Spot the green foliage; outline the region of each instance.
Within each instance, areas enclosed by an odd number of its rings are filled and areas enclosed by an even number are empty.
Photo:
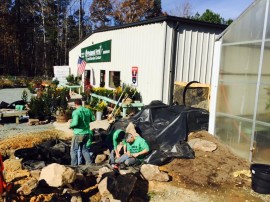
[[[93,108],[98,104],[99,100],[98,98],[92,97],[90,102],[89,105],[92,109]]]
[[[68,83],[66,84],[72,86],[76,85],[80,85],[81,79],[81,77],[75,77],[73,76],[75,75],[71,74],[67,76],[66,79]]]
[[[42,90],[39,90],[37,96],[33,96],[30,101],[29,106],[29,116],[33,118],[37,118],[42,119],[42,117],[49,116],[56,113],[58,109],[59,113],[64,114],[68,107],[69,91],[67,88],[56,88],[56,86],[55,85],[51,85]]]
[[[233,20],[232,19],[224,20],[225,19],[221,17],[220,14],[215,13],[212,11],[208,9],[206,9],[206,10],[201,16],[198,12],[193,16],[190,18],[192,19],[200,21],[208,22],[218,24],[223,24],[227,25],[231,24]]]
[[[28,113],[31,118],[35,118],[42,119],[42,116],[43,118],[45,114],[44,113],[44,102],[42,98],[40,97],[32,97],[30,101],[29,106],[28,106],[30,110],[29,109]]]
[[[98,111],[103,112],[107,106],[107,104],[103,101],[99,101],[95,107],[96,111]]]
[[[69,96],[69,92],[68,88],[57,88],[56,90],[57,94],[56,92],[57,98],[56,96],[57,106],[57,111],[58,109],[60,113],[65,113],[66,108],[67,110]]]
[[[132,98],[130,99],[141,101],[141,97],[140,92],[138,92],[136,88],[130,85],[127,85],[125,88],[125,94],[127,94],[129,98]]]
[[[112,100],[113,96],[113,90],[107,89],[103,87],[98,87],[96,88],[92,88],[92,92],[98,95],[99,95],[111,98]]]
[[[267,92],[268,99],[266,103],[266,108],[267,110],[270,109],[270,88],[265,88]]]
[[[57,78],[53,80],[52,83],[53,84],[57,86],[59,84],[59,80]]]
[[[21,98],[26,104],[28,100],[28,94],[26,90],[23,90]]]

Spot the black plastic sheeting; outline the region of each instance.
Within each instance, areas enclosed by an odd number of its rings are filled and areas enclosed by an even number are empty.
[[[169,162],[174,158],[184,158],[191,159],[195,157],[195,153],[194,152],[187,143],[188,135],[191,132],[208,129],[209,113],[207,110],[190,107],[186,107],[183,105],[167,105],[159,101],[153,101],[130,119],[121,119],[116,122],[110,127],[108,132],[112,133],[119,128],[125,130],[130,121],[135,124],[137,133],[139,133],[148,143],[151,150],[149,155],[145,159],[145,163],[149,163],[155,165],[162,165]]]
[[[25,105],[26,103],[26,102],[22,100],[19,100],[11,103],[10,104],[3,101],[0,103],[0,109],[4,109],[2,108],[9,109],[15,109],[16,105]]]
[[[47,140],[47,141],[35,146],[31,148],[25,148],[19,149],[14,152],[14,156],[18,158],[23,159],[22,164],[24,169],[34,170],[35,169],[39,169],[42,167],[51,163],[56,163],[64,165],[69,165],[70,163],[70,149],[69,142],[64,142],[63,140],[59,140],[55,139],[57,140]]]

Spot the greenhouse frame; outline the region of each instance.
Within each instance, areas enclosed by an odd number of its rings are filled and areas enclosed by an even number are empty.
[[[270,68],[270,23],[269,0],[256,0],[222,33],[216,44],[216,49],[220,49],[220,55],[215,58],[213,74],[219,76],[214,76],[211,83],[212,87],[211,98],[212,99],[209,132],[216,135],[222,141],[229,145],[236,153],[252,162],[261,163],[270,163]]]

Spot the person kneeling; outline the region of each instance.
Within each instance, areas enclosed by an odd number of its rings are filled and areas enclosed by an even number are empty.
[[[116,159],[116,163],[120,164],[123,163],[127,166],[136,165],[140,164],[143,160],[146,155],[149,151],[149,146],[146,141],[142,137],[138,136],[133,136],[132,134],[128,133],[127,133],[125,137],[125,139],[127,143],[127,153],[122,155],[120,158]]]
[[[125,139],[125,132],[123,130],[119,129],[113,133],[113,138],[112,142],[113,144],[113,148],[110,154],[110,164],[114,166],[116,162],[115,163],[116,159],[120,158],[120,156],[126,153],[126,143],[124,137]]]

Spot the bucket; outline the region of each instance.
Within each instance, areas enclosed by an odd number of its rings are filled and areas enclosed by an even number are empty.
[[[251,185],[253,190],[258,193],[263,194],[270,194],[270,165],[262,164],[252,164],[250,167],[252,178],[252,183]]]
[[[96,120],[102,120],[102,116],[103,112],[99,111],[96,111]]]

